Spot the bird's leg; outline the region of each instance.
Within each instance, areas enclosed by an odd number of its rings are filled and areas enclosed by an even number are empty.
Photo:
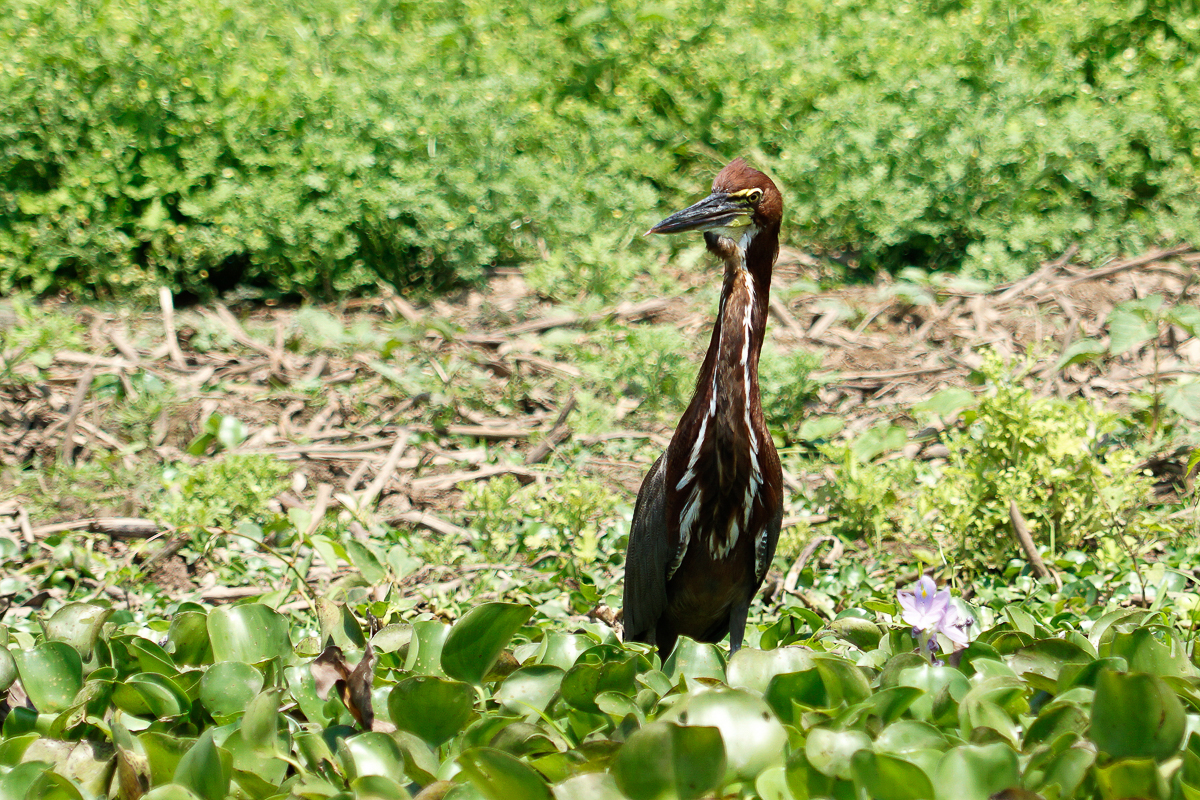
[[[747,621],[750,599],[732,605],[730,612],[729,632],[730,636],[730,652],[731,656],[741,648]]]

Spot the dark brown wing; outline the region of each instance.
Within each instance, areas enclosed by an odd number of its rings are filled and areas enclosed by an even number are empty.
[[[782,504],[780,504],[773,515],[768,521],[756,545],[755,562],[755,585],[756,589],[762,582],[771,566],[781,528],[782,518]]]
[[[670,553],[666,509],[666,452],[654,463],[643,482],[637,498],[626,557],[623,602],[624,637],[626,641],[638,641],[654,644],[655,628],[667,605],[667,570]]]

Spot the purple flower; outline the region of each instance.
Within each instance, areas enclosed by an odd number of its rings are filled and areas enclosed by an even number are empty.
[[[932,651],[936,649],[936,638],[931,635],[940,632],[958,647],[965,647],[969,642],[969,630],[975,621],[969,616],[964,614],[952,603],[949,590],[937,591],[935,582],[927,576],[922,575],[911,591],[898,591],[898,600],[901,607],[903,620],[913,627],[913,632],[925,642],[924,636],[929,636],[928,645]]]
[[[923,574],[911,592],[902,591],[898,592],[898,599],[903,611],[902,616],[905,622],[922,631],[932,631],[938,628],[950,607],[950,594],[947,589],[937,593],[935,582]]]

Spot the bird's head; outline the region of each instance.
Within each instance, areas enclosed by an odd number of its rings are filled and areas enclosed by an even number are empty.
[[[721,170],[714,180],[711,194],[695,204],[668,217],[650,229],[647,234],[667,234],[704,230],[711,249],[721,238],[736,242],[755,237],[758,232],[771,228],[777,231],[782,215],[782,197],[774,183],[763,173],[750,167],[743,159],[737,158]]]

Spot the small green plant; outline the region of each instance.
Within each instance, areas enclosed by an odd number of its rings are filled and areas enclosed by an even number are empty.
[[[1200,310],[1191,304],[1165,305],[1163,296],[1157,294],[1120,303],[1109,313],[1107,320],[1110,335],[1107,346],[1097,339],[1083,338],[1072,343],[1064,350],[1055,368],[1060,370],[1069,365],[1094,360],[1103,356],[1119,357],[1150,346],[1153,360],[1148,397],[1150,416],[1147,438],[1152,441],[1159,430],[1164,406],[1190,421],[1200,421],[1200,383],[1192,375],[1164,383],[1166,376],[1162,375],[1160,341],[1167,327],[1177,326],[1191,336],[1200,335]]]
[[[162,490],[157,502],[152,504],[154,516],[171,525],[190,528],[220,527],[232,530],[247,520],[263,526],[274,520],[275,514],[266,508],[266,503],[285,489],[291,466],[269,455],[253,454],[228,454],[192,465],[179,464],[165,469],[162,478]]]

